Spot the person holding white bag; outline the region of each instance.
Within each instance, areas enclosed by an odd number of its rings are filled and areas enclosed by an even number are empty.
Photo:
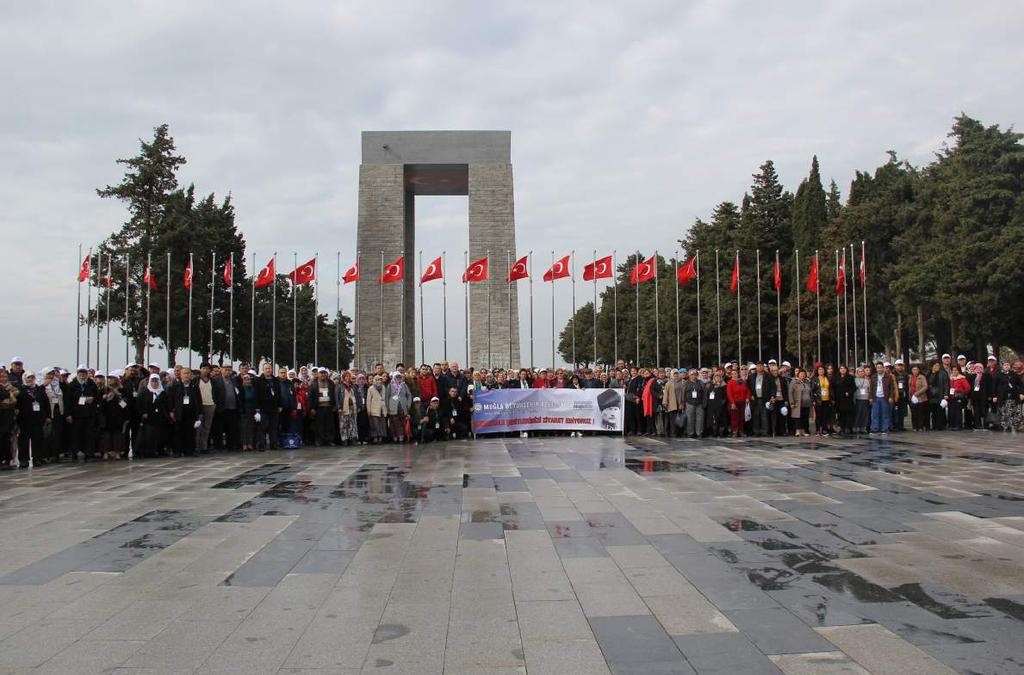
[[[921,372],[920,366],[913,365],[908,383],[910,393],[912,428],[916,431],[926,430],[929,411],[928,397],[929,393],[929,385],[927,379]]]

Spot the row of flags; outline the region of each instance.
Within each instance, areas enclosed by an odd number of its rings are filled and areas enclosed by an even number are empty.
[[[594,281],[614,277],[613,256],[609,255],[584,265],[582,281]],[[630,285],[637,285],[654,279],[656,275],[656,255],[635,264],[630,273]],[[462,275],[462,281],[468,283],[488,281],[489,275],[489,257],[484,257],[471,263]],[[316,257],[288,272],[288,278],[296,286],[316,281]],[[378,283],[387,284],[402,281],[405,277],[405,263],[403,255],[384,268]],[[565,255],[554,263],[542,276],[544,283],[570,277],[570,255]],[[685,286],[699,276],[699,252],[678,268],[676,275],[680,285]],[[272,285],[276,277],[276,258],[271,258],[259,272],[254,283],[256,289]],[[518,259],[508,270],[507,284],[529,277],[528,255]],[[424,270],[420,279],[420,284],[444,278],[441,257],[437,257]],[[819,262],[817,254],[812,260],[806,285],[808,291],[816,294],[820,293]],[[835,287],[836,295],[844,294],[846,287],[846,255],[844,250],[838,269]],[[740,281],[740,255],[736,252],[729,290],[736,294]],[[342,275],[342,282],[346,284],[361,280],[359,260]],[[778,254],[776,254],[773,269],[773,287],[779,293],[782,289],[782,272]],[[83,282],[91,277],[92,252],[82,261],[78,281]],[[183,284],[186,289],[192,288],[193,263],[191,256],[184,271]],[[222,278],[226,286],[231,286],[233,278],[233,264],[230,258],[224,267]],[[157,288],[156,278],[147,264],[142,282],[153,289]],[[861,287],[866,284],[866,262],[862,251],[858,272]],[[109,288],[112,282],[110,261],[108,257],[105,277],[100,281]]]

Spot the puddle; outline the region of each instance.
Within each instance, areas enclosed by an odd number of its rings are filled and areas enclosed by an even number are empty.
[[[983,601],[988,605],[1013,618],[1019,621],[1024,621],[1024,605],[1008,599],[1002,598],[988,598]]]
[[[951,593],[935,589],[930,593],[917,583],[911,583],[892,588],[893,592],[898,594],[914,604],[944,619],[961,619],[991,616],[992,612],[985,606]],[[957,607],[949,603],[957,603]],[[941,596],[941,600],[936,596]]]
[[[841,595],[852,597],[861,602],[875,603],[880,602],[896,602],[901,600],[902,598],[884,587],[874,584],[851,572],[843,571],[812,576],[813,581]]]

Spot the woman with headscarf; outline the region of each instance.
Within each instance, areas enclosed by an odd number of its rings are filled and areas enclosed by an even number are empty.
[[[47,445],[46,458],[51,461],[59,462],[65,438],[65,412],[66,408],[64,394],[66,385],[61,381],[59,369],[53,368],[47,370],[43,377],[43,385],[47,398],[49,409],[49,432],[45,440]]]
[[[258,400],[257,391],[253,382],[253,376],[251,372],[243,372],[241,379],[241,388],[238,400],[238,415],[239,435],[242,452],[254,450],[256,443],[256,421],[255,416],[258,412]]]
[[[1022,425],[1020,395],[1022,391],[1022,383],[1017,373],[1012,370],[1010,360],[1002,361],[1002,369],[997,375],[995,381],[995,388],[999,413],[999,420],[1000,428],[1005,432],[1017,430]]]
[[[141,420],[141,426],[139,448],[141,455],[153,457],[158,456],[162,450],[162,441],[165,432],[167,417],[167,406],[166,393],[158,374],[150,374],[146,387],[138,397],[138,408]]]
[[[5,469],[12,468],[12,436],[14,428],[17,406],[18,389],[10,382],[7,370],[0,368],[0,465]]]
[[[368,443],[370,439],[370,425],[367,407],[367,397],[368,387],[367,377],[364,373],[360,372],[356,374],[352,393],[355,401],[356,417],[356,429],[359,443],[364,444]]]
[[[398,370],[391,373],[391,381],[388,387],[386,404],[390,430],[391,439],[399,443],[404,443],[406,438],[406,422],[411,403],[412,396],[403,376]]]
[[[838,433],[852,433],[854,423],[855,397],[857,389],[855,380],[845,365],[840,365],[837,375],[831,379],[835,393],[835,403],[838,420]]]
[[[350,446],[358,440],[356,400],[350,372],[346,371],[341,373],[340,381],[337,385],[335,398],[338,406],[337,412],[340,442],[344,445]]]
[[[18,458],[20,468],[26,468],[31,460],[33,464],[46,464],[43,434],[44,425],[49,415],[49,407],[43,387],[36,384],[36,373],[26,370],[22,375],[22,385],[18,396],[17,417],[19,430],[18,441]]]
[[[127,446],[125,428],[128,419],[127,404],[122,397],[120,373],[112,373],[108,380],[108,385],[101,397],[101,412],[103,419],[103,430],[101,434],[100,446],[103,460],[113,459],[118,460],[127,452]]]
[[[386,399],[387,393],[382,376],[373,376],[373,383],[368,387],[366,395],[366,402],[369,425],[370,442],[376,444],[387,438],[387,408]]]

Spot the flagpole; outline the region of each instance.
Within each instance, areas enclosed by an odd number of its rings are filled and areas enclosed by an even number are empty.
[[[75,365],[81,362],[81,321],[82,317],[81,312],[81,287],[83,279],[79,278],[77,286],[77,309],[76,332],[76,352]],[[78,259],[80,266],[83,260],[82,253],[82,244],[80,243],[78,247]],[[127,319],[125,326],[126,330],[126,336],[128,335],[127,324]]]
[[[509,359],[507,368],[511,369],[513,366],[513,325],[512,302],[512,282],[510,278],[511,266],[511,255],[509,250],[506,250],[506,256],[507,260],[506,265],[507,276],[508,308],[507,312],[509,319]]]
[[[469,305],[468,282],[464,273],[463,277],[464,293],[464,313],[465,347],[465,364],[466,369],[470,367],[470,350]],[[464,269],[468,269],[468,251],[464,249]]]
[[[617,251],[613,250],[612,258],[613,298],[613,340],[614,344],[613,351],[613,362],[617,367],[618,359],[618,341],[617,318],[617,278],[616,255]]]
[[[492,338],[491,291],[490,257],[490,251],[486,251],[487,270],[488,270],[485,287],[487,295],[487,363],[489,370],[492,365]]]
[[[192,303],[192,289],[194,273],[193,262],[193,255],[190,251],[189,255],[188,274],[188,295],[187,318],[187,343],[186,347],[188,354],[188,358],[189,368],[192,369],[192,312],[193,308]]]
[[[816,323],[817,343],[816,362],[821,362],[821,343],[820,320],[820,267],[819,252],[816,248],[815,253],[815,268],[817,271],[817,277],[815,281],[816,311]]]
[[[358,368],[359,361],[357,356],[359,345],[358,331],[359,311],[359,297],[358,288],[361,281],[360,250],[357,249],[356,256],[356,263],[357,279],[353,282],[355,283],[354,292],[353,321],[353,359]]]
[[[314,321],[313,332],[313,338],[314,354],[313,365],[319,365],[318,350],[318,311],[319,289],[318,256],[318,251],[315,251],[314,258],[314,269],[313,290],[314,310],[313,317]],[[298,364],[296,364],[296,369],[298,368]]]
[[[553,369],[555,368],[556,360],[555,329],[555,283],[556,281],[554,275],[554,251],[551,251],[551,265],[552,277],[550,281],[551,285],[551,293],[552,297],[551,302],[551,349],[552,359],[551,364]]]
[[[639,301],[639,274],[640,254],[638,250],[636,257],[636,267],[633,268],[636,272],[636,278],[633,279],[635,288],[635,303],[636,325],[636,359],[635,364],[639,369],[640,357],[640,342]]]
[[[277,363],[276,360],[276,301],[277,297],[276,290],[277,269],[276,262],[277,253],[275,251],[272,258],[273,262],[272,289],[272,346],[271,353],[272,371],[276,372]]]
[[[215,300],[215,289],[216,271],[215,267],[216,255],[215,251],[211,251],[211,286],[210,290],[211,294],[210,313],[209,325],[210,339],[209,354],[208,359],[211,364],[213,360],[214,350],[214,322]]]
[[[380,266],[381,276],[379,280],[379,316],[378,318],[380,326],[380,363],[384,365],[384,288],[383,277],[385,269],[384,266],[384,251],[380,250],[380,257],[381,262]]]
[[[126,357],[125,361],[126,365],[131,362],[130,352],[131,342],[131,335],[129,325],[129,312],[130,290],[130,252],[126,251],[125,276],[125,323],[124,323],[126,339]]]
[[[654,285],[655,291],[654,293],[656,334],[656,352],[655,357],[656,367],[660,368],[660,325],[658,281],[659,283],[659,262],[657,249],[655,250],[653,262],[654,268]]]
[[[859,362],[859,341],[857,325],[857,309],[856,286],[857,281],[856,274],[851,285],[853,313],[853,327],[854,345],[853,343],[854,355],[853,363],[855,367]],[[853,266],[855,258],[854,244],[849,245],[851,256],[851,271],[853,271]]]
[[[783,361],[782,339],[781,326],[781,268],[778,249],[776,249],[776,254],[775,267],[779,269],[779,286],[776,290],[777,318],[777,331],[778,353],[777,357],[780,368]],[[773,285],[774,283],[774,268],[773,270]]]
[[[85,342],[86,354],[86,367],[91,367],[91,298],[92,276],[92,257],[91,246],[89,251],[88,274],[86,279],[87,289],[87,311],[85,316],[86,320]]]
[[[233,312],[234,280],[233,257],[233,250],[229,255],[229,268],[231,271],[229,289],[229,349],[228,353],[229,363],[233,368],[234,361],[233,352]]]
[[[573,370],[574,372],[577,364],[576,351],[576,329],[575,331],[576,307],[575,280],[575,252],[572,248],[570,255],[570,270],[572,301],[572,315],[571,326]]]
[[[719,249],[715,249],[715,268],[716,290],[716,304],[717,326],[717,360],[718,364],[722,365],[721,327],[720,298],[719,256]]]
[[[259,371],[258,365],[255,358],[255,300],[256,288],[255,284],[257,275],[256,260],[255,251],[252,255],[253,263],[250,271],[252,280],[251,295],[250,339],[250,367],[255,370]],[[191,290],[190,288],[189,311],[189,330],[191,335]],[[189,355],[191,367],[191,350]],[[189,341],[191,344],[191,336]]]
[[[796,296],[797,316],[797,329],[798,367],[803,368],[805,365],[802,360],[802,338],[801,329],[802,317],[800,305],[801,282],[799,260],[799,249],[795,249],[795,270],[796,274],[794,287]]]
[[[147,367],[151,360],[150,336],[151,300],[151,253],[147,253],[146,275],[148,278],[146,281],[146,324],[145,337],[146,359]]]
[[[735,264],[736,276],[737,321],[738,337],[738,359],[742,364],[742,342],[741,319],[741,286],[739,268],[739,264],[740,260],[738,250],[736,250]]]
[[[171,252],[167,251],[167,272],[165,286],[165,322],[166,326],[165,339],[165,343],[167,354],[168,367],[173,368],[175,359],[170,337],[171,331],[170,306],[171,284]]]
[[[756,292],[757,306],[758,345],[758,362],[763,363],[762,342],[762,325],[761,306],[760,283],[760,265],[759,248],[754,250],[756,255],[755,266]]]
[[[868,338],[868,321],[867,304],[866,281],[866,268],[865,241],[862,239],[862,253],[861,264],[863,267],[863,284],[862,288],[863,310],[864,337],[865,343],[864,351],[865,361],[870,363],[870,352]],[[859,272],[858,277],[862,274]]]
[[[676,339],[676,356],[675,365],[677,369],[681,363],[680,356],[680,321],[679,298],[679,278],[678,276],[679,254],[678,250],[674,260],[675,292],[675,299]]]
[[[336,303],[335,326],[335,370],[340,372],[340,305],[341,276],[340,269],[340,251],[337,251],[336,276]]]
[[[401,253],[403,262],[403,272],[401,282],[400,315],[400,328],[401,332],[400,347],[400,353],[399,360],[404,364],[406,360],[406,354],[405,349],[406,345],[405,338],[406,318],[404,301],[406,296],[406,284],[407,275],[404,268],[405,263],[404,259],[407,252],[403,246]]]
[[[841,350],[842,346],[841,341],[840,306],[838,293],[835,294],[836,304],[836,312],[837,324],[836,328],[837,334],[837,352],[836,367],[838,370],[838,367],[841,362]],[[835,249],[835,266],[838,283],[839,271],[839,264],[838,249]]]
[[[97,268],[96,272],[97,288],[97,296],[96,347],[96,369],[99,370],[101,365],[100,354],[101,327],[99,321],[100,298],[101,290],[102,262],[102,246],[97,254]]]
[[[702,365],[701,330],[700,292],[700,253],[698,249],[695,254],[696,282],[697,333],[697,357],[698,369],[701,369]]]
[[[297,359],[297,281],[298,277],[297,270],[297,252],[293,250],[293,269],[291,281],[292,285],[293,311],[293,350],[292,367],[298,370]]]
[[[108,255],[107,262],[107,273],[105,278],[106,294],[106,324],[105,328],[106,336],[106,348],[105,369],[109,377],[110,369],[110,309],[112,281],[111,274],[111,257],[113,256]]]
[[[593,365],[596,370],[598,363],[597,332],[597,320],[598,312],[597,303],[598,299],[597,288],[596,248],[593,253],[593,293],[594,297],[593,326]]]
[[[532,370],[535,364],[534,345],[534,316],[533,293],[533,284],[532,265],[533,253],[531,249],[528,254],[528,282],[530,298],[529,306],[530,322],[530,365]]]
[[[423,284],[422,275],[423,277],[422,258],[422,250],[420,250],[418,256],[418,266],[419,270],[418,274],[419,282],[420,310],[420,323],[421,363],[425,363],[425,349],[424,326],[424,317]]]
[[[443,293],[442,297],[443,305],[443,359],[447,362],[447,323],[446,300],[447,295],[446,290],[447,269],[446,262],[446,251],[442,251],[442,285]]]

